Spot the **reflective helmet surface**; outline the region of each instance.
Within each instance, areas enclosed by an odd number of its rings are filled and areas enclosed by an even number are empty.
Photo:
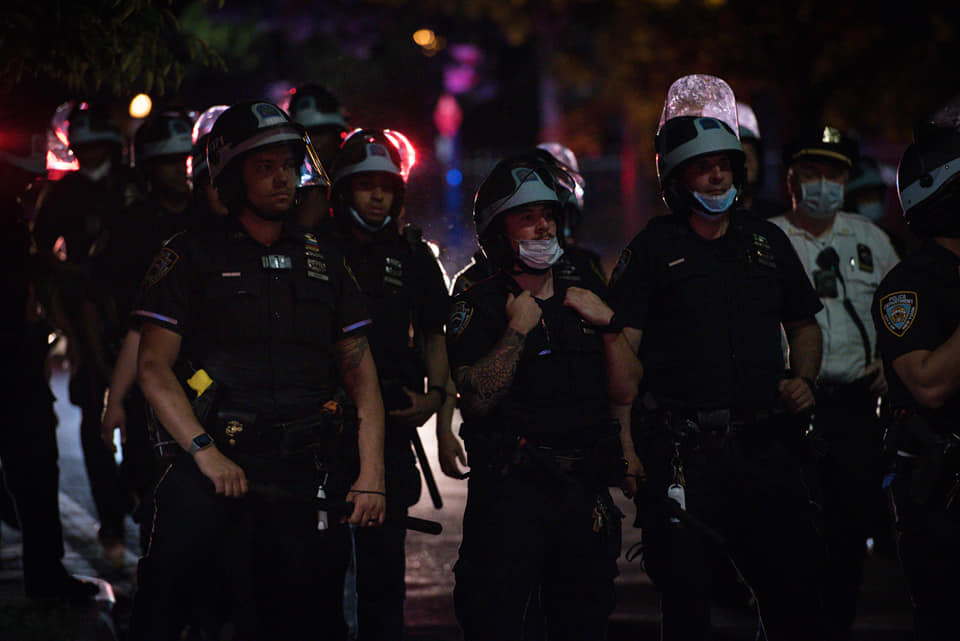
[[[200,174],[208,171],[206,147],[210,132],[219,115],[228,109],[228,105],[216,105],[205,110],[194,122],[191,134],[193,146],[191,154],[191,165],[190,170],[191,176]]]
[[[306,84],[294,90],[289,102],[287,110],[293,120],[307,129],[318,127],[333,126],[345,132],[348,128],[347,120],[338,99],[326,88],[317,84]]]
[[[341,145],[330,167],[331,180],[334,188],[347,176],[367,172],[379,172],[391,174],[402,180],[403,178],[401,154],[395,142],[388,137],[383,130],[373,129],[359,129],[351,133]]]
[[[207,161],[211,177],[215,185],[232,165],[248,152],[282,144],[290,145],[298,156],[297,161],[305,166],[302,172],[301,186],[314,185],[329,186],[329,181],[302,127],[290,120],[286,113],[274,104],[256,101],[235,104],[218,116],[210,132],[207,147]]]
[[[537,145],[537,148],[548,152],[553,159],[560,164],[563,169],[569,173],[574,182],[574,190],[571,195],[570,205],[575,206],[579,214],[583,213],[585,190],[585,181],[580,171],[578,161],[573,151],[561,144],[556,142],[545,142]]]
[[[960,229],[960,209],[956,209],[960,198],[960,128],[954,125],[942,126],[927,122],[916,129],[913,143],[904,151],[897,169],[897,190],[906,221],[911,227],[926,235],[948,235],[954,238]]]
[[[66,130],[70,146],[75,147],[79,145],[98,143],[108,143],[120,145],[124,142],[119,129],[106,107],[102,105],[81,102],[72,108],[67,119]]]
[[[135,162],[140,163],[161,157],[187,155],[191,153],[193,145],[191,132],[194,123],[186,112],[179,110],[171,110],[152,114],[139,126],[134,138]]]
[[[493,221],[504,212],[521,206],[542,203],[554,203],[559,207],[563,205],[562,192],[574,192],[574,182],[571,175],[555,163],[535,151],[507,157],[498,162],[479,186],[474,202],[473,217],[479,239],[483,242]]]

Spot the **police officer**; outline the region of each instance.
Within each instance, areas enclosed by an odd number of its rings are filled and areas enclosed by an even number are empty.
[[[398,231],[397,216],[403,205],[405,188],[399,151],[382,130],[360,129],[349,136],[334,157],[331,167],[333,231],[371,307],[373,324],[369,334],[370,346],[378,371],[386,415],[384,456],[387,494],[387,519],[381,528],[356,531],[358,617],[359,639],[399,639],[403,636],[405,581],[405,530],[403,522],[407,509],[419,499],[420,483],[410,439],[446,399],[447,355],[443,330],[448,306],[446,286],[438,263],[416,228],[408,226]]]
[[[140,562],[131,631],[133,639],[174,639],[194,604],[188,603],[194,581],[214,581],[230,603],[239,638],[304,638],[321,633],[335,640],[346,636],[342,608],[344,574],[349,548],[348,531],[334,512],[318,512],[312,499],[322,493],[355,503],[348,522],[364,527],[382,523],[384,502],[382,409],[373,362],[364,332],[370,322],[355,283],[340,252],[323,239],[290,229],[285,222],[292,209],[305,155],[312,152],[302,131],[278,106],[260,101],[235,104],[218,118],[210,134],[208,160],[213,181],[231,214],[230,227],[198,232],[187,231],[166,243],[148,272],[135,314],[142,322],[137,379],[160,422],[183,450],[157,485],[155,525],[148,552]],[[355,404],[360,426],[355,433],[338,417],[348,410],[333,397],[342,384]],[[359,471],[340,468],[348,457],[351,438],[359,452]],[[281,500],[268,500],[271,491],[278,492]],[[310,167],[323,171],[315,156]]]
[[[328,167],[337,153],[349,128],[346,113],[339,100],[328,88],[316,83],[306,83],[296,88],[291,96],[288,109],[291,118],[305,128],[321,162]],[[316,229],[318,225],[328,222],[330,204],[324,191],[316,189],[302,189],[300,196],[300,202],[297,209],[297,223],[305,229]]]
[[[739,129],[741,144],[745,157],[745,177],[743,186],[742,203],[745,208],[758,217],[766,219],[783,214],[787,207],[763,194],[765,178],[765,145],[755,113],[749,105],[741,102],[737,104]]]
[[[454,596],[457,617],[466,639],[526,639],[543,629],[549,639],[603,639],[614,601],[613,586],[620,540],[620,517],[606,488],[621,483],[623,471],[618,429],[609,419],[604,384],[602,337],[594,325],[598,316],[612,313],[603,302],[604,284],[589,266],[566,255],[559,243],[560,181],[571,187],[571,177],[535,151],[501,159],[482,183],[475,198],[474,217],[481,246],[495,273],[455,296],[447,324],[449,356],[464,419],[461,432],[467,447],[471,469]]]
[[[4,484],[14,502],[16,521],[22,534],[24,588],[28,598],[46,601],[64,600],[69,603],[89,603],[97,592],[97,587],[69,575],[62,562],[64,551],[59,506],[59,477],[54,398],[49,387],[47,369],[48,339],[51,328],[38,301],[39,278],[38,257],[29,232],[30,204],[27,190],[46,178],[46,150],[44,126],[29,126],[30,114],[21,111],[10,117],[0,116],[5,134],[0,144],[0,267],[3,274],[2,299],[6,302],[0,320],[0,350],[3,354],[3,403],[5,414],[0,430],[0,459]]]
[[[819,602],[815,597],[815,535],[799,465],[787,447],[800,436],[799,416],[813,407],[812,385],[819,367],[820,333],[813,316],[821,306],[788,240],[777,227],[736,207],[745,172],[732,92],[722,80],[709,76],[686,76],[670,88],[656,140],[657,163],[662,195],[672,214],[652,219],[623,252],[611,278],[612,326],[623,331],[606,342],[616,418],[627,425],[641,374],[645,384],[643,423],[632,436],[640,463],[630,457],[630,482],[639,482],[638,520],[643,530],[644,566],[661,594],[662,636],[668,640],[709,639],[712,566],[733,559],[757,595],[768,639],[818,639]],[[786,374],[780,344],[782,323],[790,345],[790,372]],[[729,95],[723,102],[711,97]]]
[[[793,206],[787,214],[770,219],[788,236],[825,307],[815,315],[823,337],[823,356],[816,389],[816,412],[813,424],[818,454],[812,479],[822,511],[826,555],[824,599],[829,639],[849,639],[856,610],[867,540],[882,501],[880,452],[881,432],[877,417],[878,398],[887,390],[883,367],[876,350],[876,334],[869,316],[874,293],[882,278],[899,260],[885,233],[866,217],[841,211],[845,187],[858,154],[856,142],[829,125],[786,147],[787,183]]]
[[[101,425],[102,436],[107,447],[114,451],[114,431],[119,430],[123,444],[123,462],[120,469],[122,487],[137,497],[133,517],[140,526],[140,546],[145,552],[152,521],[153,489],[160,472],[148,438],[145,402],[139,388],[135,386],[136,357],[139,345],[139,328],[127,326],[138,288],[163,241],[185,228],[193,217],[189,212],[192,201],[187,174],[187,160],[192,150],[191,130],[194,122],[184,110],[157,110],[140,125],[134,139],[136,164],[143,176],[147,194],[122,212],[107,230],[95,260],[100,283],[104,283],[113,311],[114,326],[107,340],[114,356],[114,363]]]
[[[960,590],[955,582],[941,580],[960,570],[960,514],[955,500],[960,472],[957,451],[960,429],[960,210],[960,122],[955,119],[920,126],[898,165],[897,183],[900,201],[910,231],[922,239],[921,249],[905,257],[880,283],[873,302],[873,317],[890,387],[889,397],[899,421],[889,428],[887,446],[896,461],[892,490],[899,533],[899,553],[913,604],[916,638],[925,641],[955,638],[957,627],[956,605]]]
[[[100,523],[99,538],[109,559],[122,560],[124,549],[124,518],[132,506],[130,498],[122,490],[114,456],[101,440],[101,417],[104,393],[109,381],[111,360],[103,333],[109,314],[104,293],[94,270],[93,256],[97,254],[99,241],[117,213],[132,203],[140,192],[138,181],[129,167],[123,164],[123,137],[107,108],[101,104],[81,102],[70,111],[68,122],[69,147],[76,157],[80,169],[66,175],[51,186],[45,201],[37,213],[34,232],[41,258],[48,269],[45,298],[56,326],[66,335],[71,366],[70,401],[81,409],[80,434],[88,480]]]

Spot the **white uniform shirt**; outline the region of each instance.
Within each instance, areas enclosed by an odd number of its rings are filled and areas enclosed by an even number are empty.
[[[770,221],[780,227],[789,238],[812,283],[816,284],[813,273],[818,270],[817,257],[826,247],[833,247],[839,255],[839,269],[842,280],[837,282],[838,297],[820,297],[825,308],[815,315],[821,329],[823,342],[822,359],[819,381],[833,384],[853,382],[862,376],[866,365],[863,341],[859,330],[843,304],[845,290],[863,324],[869,339],[871,354],[876,355],[876,331],[872,322],[871,309],[874,293],[882,279],[899,259],[886,233],[868,219],[859,215],[837,212],[832,228],[818,237],[794,225],[784,216],[773,217]]]

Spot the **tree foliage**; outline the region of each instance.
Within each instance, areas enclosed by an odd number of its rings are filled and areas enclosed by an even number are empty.
[[[43,86],[53,86],[75,95],[125,95],[133,91],[146,91],[161,94],[179,87],[189,64],[223,68],[223,62],[218,53],[200,39],[182,30],[175,15],[173,0],[18,0],[4,10],[4,19],[0,24],[0,82],[5,90]]]

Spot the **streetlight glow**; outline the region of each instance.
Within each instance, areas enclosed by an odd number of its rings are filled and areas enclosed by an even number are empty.
[[[129,108],[129,114],[135,118],[145,118],[150,112],[152,108],[152,101],[150,97],[144,93],[140,93],[131,100]]]

